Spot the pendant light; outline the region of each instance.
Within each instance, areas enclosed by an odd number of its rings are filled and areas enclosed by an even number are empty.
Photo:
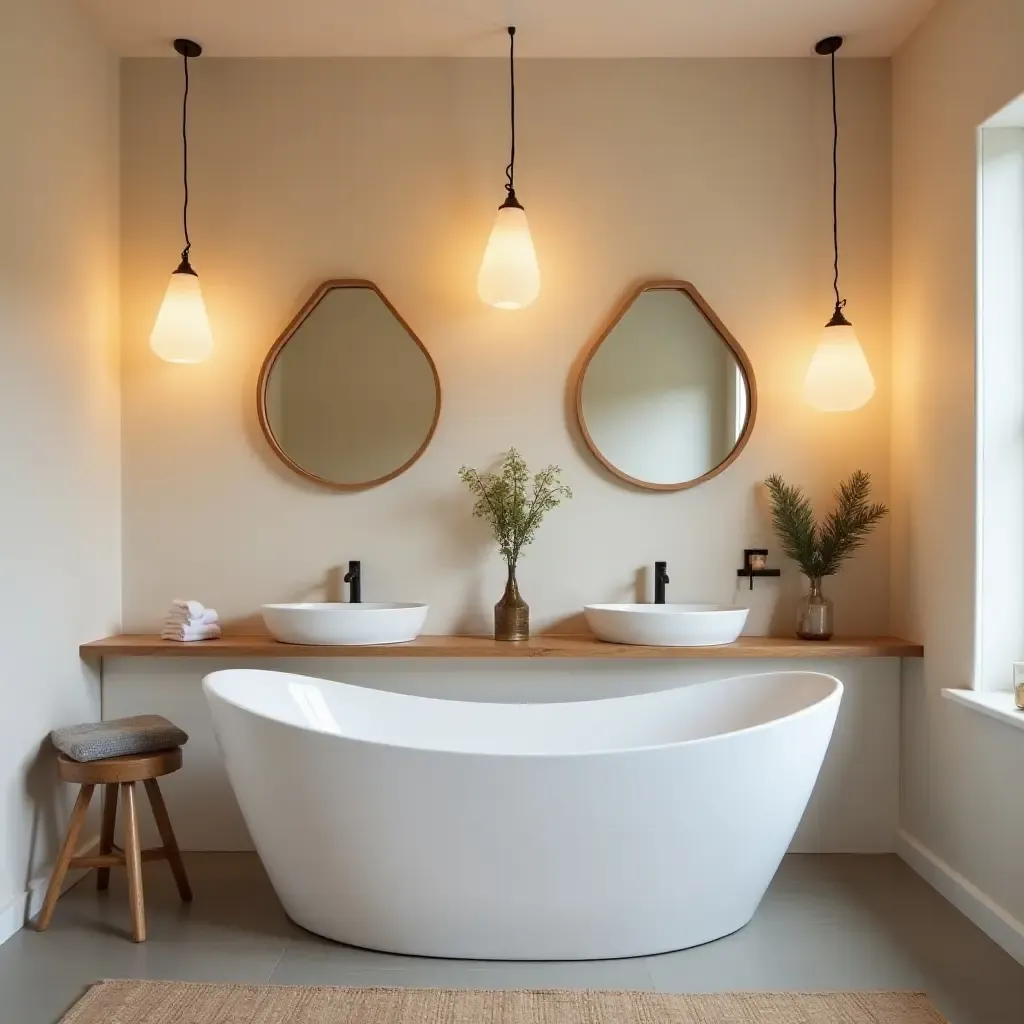
[[[498,210],[478,274],[477,285],[479,298],[487,304],[504,309],[521,309],[531,304],[537,297],[540,287],[540,274],[525,212],[514,191],[515,133],[514,26],[507,29],[510,41],[510,100],[511,146],[510,160],[506,170],[506,197]]]
[[[213,340],[198,277],[189,260],[191,245],[188,228],[188,153],[187,118],[189,83],[189,60],[197,57],[203,52],[199,44],[187,39],[175,39],[174,48],[184,61],[184,92],[182,108],[183,176],[184,201],[183,206],[183,228],[185,244],[179,265],[172,274],[165,295],[150,336],[150,346],[160,358],[172,363],[196,363],[204,361],[212,352]]]
[[[836,53],[843,43],[843,37],[833,36],[821,40],[815,47],[817,54],[831,57],[833,133],[833,226],[835,310],[823,332],[806,374],[803,390],[805,400],[819,410],[833,412],[852,411],[865,405],[875,393],[875,383],[866,358],[852,326],[844,314],[846,300],[841,297],[839,287],[838,209],[838,117],[836,95]]]

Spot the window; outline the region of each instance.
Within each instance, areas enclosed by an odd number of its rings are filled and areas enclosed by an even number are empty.
[[[975,690],[987,691],[1012,690],[1012,662],[1024,660],[1024,100],[1023,96],[979,129],[977,357],[977,541]]]

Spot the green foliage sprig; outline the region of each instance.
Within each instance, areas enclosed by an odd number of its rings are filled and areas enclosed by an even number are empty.
[[[871,486],[870,475],[858,469],[834,491],[836,506],[826,517],[823,523],[816,523],[811,503],[800,488],[788,484],[776,473],[764,480],[770,495],[773,527],[780,540],[784,553],[798,563],[802,572],[811,579],[836,574],[844,561],[863,544],[876,525],[889,512],[885,504],[869,502]]]
[[[481,472],[463,465],[458,474],[476,499],[472,514],[486,521],[490,527],[503,557],[512,571],[516,568],[522,549],[531,543],[544,516],[573,495],[571,489],[560,481],[560,467],[549,465],[531,477],[525,462],[516,449],[512,448],[504,455],[499,473]]]

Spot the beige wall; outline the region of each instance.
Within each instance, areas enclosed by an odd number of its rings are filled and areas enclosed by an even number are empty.
[[[261,603],[315,595],[329,567],[362,557],[365,599],[430,601],[429,631],[486,631],[503,576],[456,472],[462,463],[483,467],[512,444],[535,466],[559,462],[577,497],[546,522],[520,571],[537,629],[566,624],[584,602],[633,598],[637,569],[663,557],[673,566],[673,598],[730,599],[745,546],[770,540],[754,483],[777,470],[825,498],[839,477],[859,466],[874,473],[883,500],[889,492],[890,167],[888,62],[842,62],[844,287],[879,384],[879,396],[863,411],[835,419],[813,412],[800,401],[802,375],[831,306],[830,134],[827,64],[812,60],[621,61],[524,61],[517,75],[519,128],[517,188],[529,214],[544,280],[540,300],[522,313],[493,310],[477,300],[474,279],[502,189],[507,150],[507,68],[502,60],[208,60],[194,65],[191,124],[193,262],[202,280],[218,348],[211,362],[193,368],[162,364],[147,349],[147,337],[179,248],[179,117],[181,68],[170,60],[127,60],[122,67],[125,627],[153,628],[173,596],[195,596],[234,619],[251,616]],[[567,411],[567,383],[578,356],[638,278],[670,276],[692,280],[747,350],[757,373],[761,402],[757,429],[741,460],[716,480],[691,491],[668,495],[639,492],[613,481],[586,452]],[[269,345],[319,281],[337,275],[373,278],[423,340],[438,364],[445,400],[435,441],[411,471],[378,490],[340,496],[304,483],[275,460],[258,433],[254,399],[257,371]],[[888,626],[888,537],[885,528],[831,588],[844,632],[882,631]],[[775,628],[789,630],[800,580],[790,568]],[[754,628],[768,629],[775,584],[755,591]]]
[[[117,247],[117,63],[95,40],[75,6],[64,0],[0,0],[4,29],[0,67],[0,129],[8,150],[0,165],[0,193],[4,198],[3,272],[0,276],[0,431],[5,439],[0,449],[0,705],[0,941],[21,924],[28,882],[47,868],[65,824],[67,788],[56,784],[50,754],[40,759],[40,745],[52,727],[99,716],[99,681],[78,661],[77,644],[115,628],[119,620],[120,562],[119,400],[116,335]]]
[[[903,716],[903,827],[911,837],[1019,921],[1024,921],[1024,881],[1020,853],[1024,846],[1024,746],[1019,732],[942,700],[941,687],[969,687],[973,682],[975,574],[975,425],[974,421],[976,252],[977,127],[1024,89],[1024,7],[1016,0],[943,0],[894,60],[894,225],[893,478],[894,530],[893,589],[894,627],[926,644],[923,672],[914,672],[905,680]]]

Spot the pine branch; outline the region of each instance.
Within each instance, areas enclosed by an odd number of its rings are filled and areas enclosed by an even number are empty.
[[[803,573],[811,578],[836,574],[845,560],[863,545],[878,522],[889,513],[885,504],[869,502],[871,483],[869,474],[858,470],[848,480],[841,483],[834,494],[836,506],[819,526],[815,523],[810,503],[800,489],[786,484],[779,475],[772,475],[765,481],[770,493],[773,525],[786,555],[797,561]]]
[[[784,553],[799,564],[803,572],[809,576],[816,574],[818,555],[816,529],[811,504],[800,488],[789,485],[776,473],[766,478],[765,483],[770,493],[773,527],[780,540]]]
[[[822,528],[821,549],[823,566],[822,575],[834,575],[845,560],[863,545],[876,524],[889,512],[886,506],[880,503],[868,503],[871,487],[869,474],[857,470],[848,481],[841,483],[835,494],[836,508],[829,513]]]

